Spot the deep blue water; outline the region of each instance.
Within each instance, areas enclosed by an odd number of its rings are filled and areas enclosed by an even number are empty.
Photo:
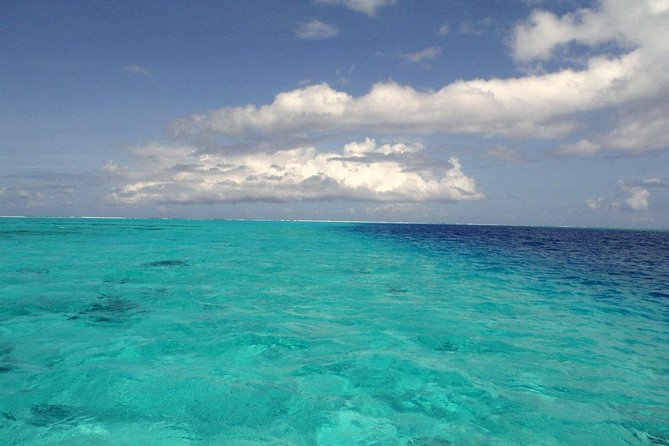
[[[335,223],[67,219],[0,219],[0,444],[149,444],[396,445],[669,445],[669,232],[512,227]]]

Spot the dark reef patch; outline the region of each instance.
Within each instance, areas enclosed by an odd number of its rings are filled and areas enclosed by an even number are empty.
[[[452,443],[448,440],[437,438],[415,438],[408,441],[407,446],[450,446]]]
[[[134,281],[133,280],[129,278],[122,277],[120,278],[106,279],[103,281],[104,283],[121,284],[131,283]]]
[[[650,444],[658,446],[669,446],[669,437],[661,434],[651,434],[647,432],[642,432],[641,434],[638,432],[634,432],[633,436],[638,439],[646,442],[650,442]]]
[[[50,270],[42,268],[35,268],[28,267],[24,268],[20,268],[15,271],[22,274],[46,274],[50,272]]]
[[[441,352],[457,352],[463,349],[462,342],[459,342],[455,339],[450,338],[446,336],[419,336],[417,340],[421,344],[427,347],[435,350]]]
[[[188,262],[181,260],[159,260],[161,261],[157,261],[145,263],[144,262],[143,266],[152,267],[172,267],[185,266],[189,266]]]
[[[438,351],[449,352],[456,352],[460,350],[459,346],[450,341],[445,341],[441,343],[434,349]]]
[[[8,372],[14,370],[14,368],[11,363],[10,353],[13,351],[13,346],[0,346],[0,373]]]
[[[68,318],[70,320],[75,320],[83,318],[99,323],[104,322],[118,323],[127,320],[139,309],[138,305],[126,299],[116,297],[102,296],[99,301],[81,310],[75,315]]]
[[[81,411],[75,407],[66,405],[44,404],[31,406],[31,415],[28,421],[29,424],[40,427],[51,427],[56,425],[65,424],[71,425],[76,424],[81,417]]]
[[[0,413],[0,428],[7,427],[19,420],[12,413],[8,411],[3,411],[5,412]]]

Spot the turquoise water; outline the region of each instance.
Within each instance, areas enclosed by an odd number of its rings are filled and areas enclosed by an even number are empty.
[[[669,445],[669,233],[567,229],[331,223],[60,219],[0,219],[0,439],[2,444],[77,445],[137,444],[330,445]]]

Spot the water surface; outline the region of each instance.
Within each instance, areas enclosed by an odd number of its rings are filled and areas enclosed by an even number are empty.
[[[669,445],[669,233],[575,229],[333,223],[62,219],[0,219],[0,438],[4,444],[78,444],[411,445],[526,444],[549,445]]]

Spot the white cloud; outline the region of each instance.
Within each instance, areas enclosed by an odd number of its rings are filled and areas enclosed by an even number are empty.
[[[630,195],[624,200],[625,205],[630,209],[636,211],[643,211],[648,209],[648,202],[650,193],[647,189],[637,186],[627,186],[623,185],[623,190]]]
[[[480,36],[484,34],[486,28],[490,27],[492,23],[492,18],[487,17],[475,22],[465,22],[460,25],[459,31],[461,34],[470,35]]]
[[[441,48],[434,46],[423,49],[414,53],[404,54],[402,57],[410,62],[414,63],[418,63],[430,60],[436,59],[441,53]]]
[[[520,25],[515,29],[512,49],[514,57],[519,60],[547,59],[551,57],[553,51],[556,47],[572,42],[577,42],[589,45],[596,45],[619,37],[616,26],[608,26],[608,17],[602,14],[589,9],[582,9],[576,12],[559,17],[550,12],[541,10],[534,11],[526,23]]]
[[[311,137],[329,133],[380,132],[411,134],[450,133],[469,133],[515,137],[552,138],[565,136],[582,123],[581,113],[648,103],[667,93],[669,86],[669,42],[664,33],[669,27],[669,13],[659,1],[621,2],[606,0],[599,9],[585,10],[562,17],[555,17],[546,12],[535,11],[529,21],[517,27],[514,43],[514,55],[523,60],[548,56],[555,47],[572,40],[592,45],[610,38],[626,44],[627,52],[614,56],[608,55],[592,57],[578,68],[566,68],[555,72],[530,74],[515,78],[459,80],[435,90],[424,91],[390,81],[375,84],[368,93],[356,97],[325,84],[314,85],[279,93],[270,104],[226,107],[181,119],[170,126],[173,135],[188,140],[219,135],[225,138],[274,140],[278,138]],[[613,142],[632,149],[638,144],[661,148],[665,137],[657,137],[665,122],[661,115],[655,121],[628,125],[598,139],[594,137],[560,149],[563,154],[594,153]],[[437,55],[439,48],[433,47],[406,57],[417,62]],[[607,24],[587,32],[586,25],[601,23]],[[646,141],[654,138],[658,141],[650,144]],[[651,137],[643,137],[646,130]]]
[[[347,157],[354,157],[363,156],[368,154],[401,155],[423,151],[424,146],[419,143],[409,145],[401,143],[390,145],[392,144],[386,144],[379,146],[373,138],[367,138],[361,142],[353,142],[345,145],[343,149],[343,155]]]
[[[608,132],[592,135],[570,144],[563,144],[556,149],[556,153],[563,155],[590,156],[605,150],[612,150],[622,154],[633,155],[669,148],[669,95],[667,91],[669,84],[669,41],[666,37],[666,31],[669,27],[669,0],[642,0],[636,1],[614,0],[600,0],[593,9],[582,9],[559,17],[551,12],[535,10],[526,22],[516,27],[512,44],[512,53],[516,60],[524,62],[552,59],[568,53],[571,44],[576,43],[595,49],[603,44],[616,43],[619,51],[627,52],[620,60],[633,55],[636,59],[635,66],[628,71],[626,88],[637,92],[627,97],[619,96],[619,101],[610,103],[611,106],[619,106],[617,122]],[[616,94],[623,91],[613,84],[610,93]]]
[[[624,110],[619,115],[616,126],[608,132],[580,140],[574,143],[561,145],[556,149],[556,153],[562,155],[574,155],[583,156],[592,155],[604,150],[612,150],[631,155],[669,148],[669,103],[656,106],[647,106],[635,111]]]
[[[150,74],[150,71],[146,68],[142,66],[134,64],[126,66],[123,69],[131,73],[137,74],[146,75]]]
[[[301,39],[308,40],[317,40],[329,38],[337,36],[339,34],[339,30],[334,26],[315,19],[310,20],[310,21],[298,24],[295,31],[296,36]]]
[[[381,130],[420,133],[439,133],[450,132],[496,134],[516,136],[548,137],[566,133],[572,129],[570,123],[565,121],[571,113],[599,109],[648,95],[658,89],[658,84],[649,82],[641,77],[638,54],[634,52],[619,58],[593,58],[585,70],[579,71],[568,69],[554,73],[507,79],[456,81],[436,91],[421,91],[392,82],[377,83],[366,95],[354,97],[345,92],[335,90],[325,83],[278,94],[272,103],[258,107],[253,105],[224,108],[178,120],[169,127],[175,136],[182,136],[213,133],[235,138],[257,137],[352,130]]]
[[[337,5],[341,5],[358,12],[364,13],[370,16],[374,16],[376,14],[377,10],[385,6],[395,3],[396,0],[315,0],[316,3]]]
[[[438,31],[439,36],[445,37],[443,36],[445,36],[449,33],[450,29],[448,25],[445,24],[441,26]]]
[[[609,42],[615,42],[627,49],[641,48],[642,58],[654,58],[666,62],[666,52],[669,47],[666,37],[666,30],[669,25],[669,2],[665,0],[639,0],[635,1],[617,0],[601,0],[597,9],[582,9],[559,17],[549,11],[535,10],[526,22],[516,27],[512,43],[512,53],[517,60],[525,61],[543,59],[548,59],[555,55],[555,50],[571,43],[579,43],[590,47]]]
[[[591,210],[596,211],[606,210],[640,212],[648,211],[649,207],[651,194],[649,189],[653,188],[658,189],[667,189],[667,183],[659,178],[649,178],[641,181],[628,181],[622,180],[618,181],[618,192],[614,199],[604,197],[590,198],[586,200],[586,204]]]
[[[596,198],[589,198],[586,200],[586,204],[588,208],[594,211],[599,210],[605,208],[607,208],[609,205],[605,197],[598,197]]]
[[[194,147],[186,146],[153,144],[131,149],[133,161],[123,169],[112,163],[106,173],[117,186],[108,198],[114,202],[127,204],[204,203],[250,201],[273,201],[341,199],[384,202],[453,201],[480,199],[484,195],[477,190],[474,180],[464,175],[458,158],[451,158],[448,163],[420,162],[419,154],[423,148],[421,144],[377,144],[375,140],[368,138],[363,141],[346,144],[340,152],[319,152],[313,147],[301,147],[269,153],[258,153],[234,155],[201,154]]]

